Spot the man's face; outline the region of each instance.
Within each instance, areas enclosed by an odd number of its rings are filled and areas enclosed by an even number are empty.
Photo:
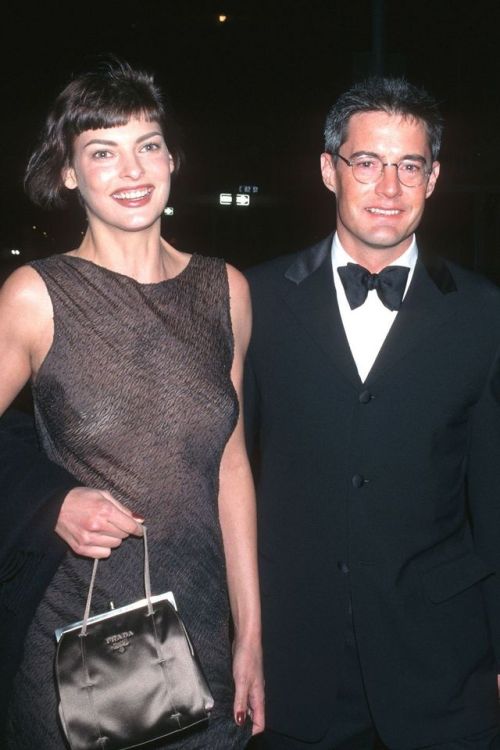
[[[354,155],[369,154],[379,156],[383,163],[396,164],[403,159],[425,159],[427,169],[432,171],[419,187],[405,187],[399,180],[396,166],[386,166],[378,180],[371,184],[362,184],[355,179],[351,168],[339,158],[335,164],[332,155],[323,154],[321,158],[322,175],[325,185],[336,194],[337,206],[337,230],[342,246],[356,260],[365,264],[383,266],[400,256],[411,244],[412,236],[421,219],[426,199],[432,194],[439,172],[439,162],[432,162],[424,122],[378,111],[354,114],[349,121],[346,140],[339,149],[339,153],[349,161]]]

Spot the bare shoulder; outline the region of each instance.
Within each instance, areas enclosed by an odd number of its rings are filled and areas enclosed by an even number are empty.
[[[12,272],[7,278],[1,288],[1,293],[3,298],[7,298],[12,301],[28,301],[47,293],[45,285],[40,275],[31,267],[26,265],[19,268]]]
[[[49,296],[43,280],[33,268],[23,266],[11,274],[0,289],[0,363],[2,370],[2,377],[0,381],[0,411],[8,405],[26,382],[30,376],[36,373],[41,362],[49,349],[53,333],[52,308]]]
[[[47,319],[52,317],[52,306],[46,286],[40,275],[32,268],[28,266],[23,266],[12,273],[6,280],[0,290],[0,313],[17,326],[26,325],[37,327],[44,324]]]
[[[250,299],[248,283],[244,275],[233,266],[227,263],[226,265],[230,294],[231,298],[235,300],[240,300],[244,303]]]

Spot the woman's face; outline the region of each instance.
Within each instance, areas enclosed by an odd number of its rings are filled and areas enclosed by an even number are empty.
[[[159,220],[169,197],[171,174],[174,168],[173,160],[166,146],[161,129],[157,122],[151,122],[139,117],[133,117],[124,126],[85,131],[75,138],[72,165],[63,171],[63,180],[67,188],[79,190],[86,209],[89,222],[95,226],[101,224],[125,231],[138,231],[149,227]]]

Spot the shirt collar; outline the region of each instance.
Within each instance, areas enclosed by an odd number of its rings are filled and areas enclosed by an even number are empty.
[[[355,263],[356,261],[351,258],[341,245],[337,232],[335,232],[332,243],[332,263],[334,271],[340,266],[344,266],[348,263]],[[410,245],[404,253],[388,265],[397,265],[410,267],[411,275],[415,267],[418,255],[418,250],[415,236],[414,234]]]

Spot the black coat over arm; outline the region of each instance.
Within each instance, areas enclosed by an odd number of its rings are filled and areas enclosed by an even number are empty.
[[[0,420],[0,659],[0,738],[5,718],[12,680],[20,663],[25,635],[36,608],[67,547],[54,531],[61,504],[68,491],[79,484],[73,477],[60,467],[49,461],[39,448],[32,418],[23,412],[9,411]]]

